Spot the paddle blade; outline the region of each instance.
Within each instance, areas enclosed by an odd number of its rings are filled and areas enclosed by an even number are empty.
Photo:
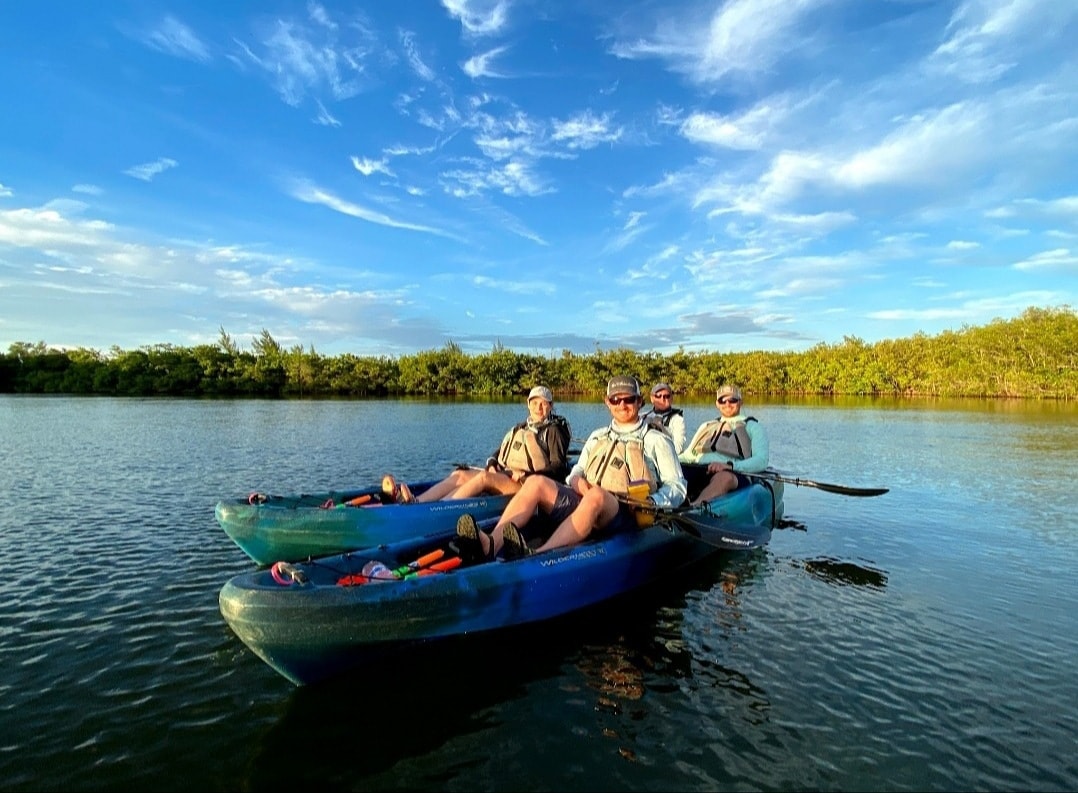
[[[770,541],[771,531],[768,526],[748,524],[744,525],[734,524],[723,518],[701,511],[693,511],[672,514],[662,517],[676,527],[704,542],[717,548],[731,550],[743,550],[762,547]]]
[[[744,474],[751,478],[782,482],[796,486],[804,486],[819,489],[826,492],[855,497],[870,497],[882,495],[889,492],[889,488],[861,488],[827,483],[793,477],[783,476],[771,471],[754,472]]]

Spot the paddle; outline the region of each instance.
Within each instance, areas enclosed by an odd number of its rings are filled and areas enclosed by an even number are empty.
[[[756,526],[740,526],[730,524],[721,517],[712,513],[709,505],[693,506],[687,503],[675,508],[660,508],[651,503],[618,496],[619,500],[628,505],[637,513],[638,524],[643,528],[657,523],[670,525],[713,547],[726,550],[747,549],[766,544],[770,531],[761,539],[762,530]]]
[[[878,496],[889,492],[889,488],[861,488],[825,483],[807,479],[785,477],[769,470],[755,473],[747,473],[741,472],[744,476],[755,478],[781,482],[798,486],[804,486],[816,488],[824,491],[847,496],[864,497]]]

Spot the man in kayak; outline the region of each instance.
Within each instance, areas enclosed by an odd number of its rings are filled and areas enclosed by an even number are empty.
[[[737,386],[726,384],[717,389],[716,402],[720,416],[701,424],[686,448],[679,456],[691,485],[690,492],[700,491],[691,504],[696,505],[750,484],[751,480],[743,474],[760,472],[767,468],[769,460],[769,445],[766,433],[755,417],[741,416],[742,394]]]
[[[425,502],[473,497],[483,493],[511,495],[519,491],[526,477],[539,474],[563,481],[569,470],[568,451],[572,435],[570,426],[566,418],[554,413],[553,393],[546,386],[535,386],[527,397],[528,417],[508,430],[495,454],[488,458],[483,468],[460,466],[445,478],[415,497],[406,483],[397,483],[392,475],[383,476],[382,491],[399,503]]]
[[[673,389],[668,383],[660,382],[653,385],[650,394],[651,408],[643,410],[641,414],[645,419],[659,422],[669,433],[673,439],[676,452],[680,454],[684,448],[686,439],[686,427],[683,412],[680,408],[673,407]]]
[[[529,476],[509,502],[490,536],[480,531],[473,517],[467,514],[458,519],[457,532],[462,552],[474,559],[492,559],[500,552],[508,559],[581,543],[596,529],[608,533],[637,530],[636,511],[624,500],[629,498],[662,508],[678,507],[685,499],[687,485],[670,436],[638,415],[643,401],[636,378],[620,375],[608,381],[605,401],[613,420],[590,434],[564,484],[545,476]],[[527,540],[541,535],[536,523],[554,527],[553,533],[533,552]]]

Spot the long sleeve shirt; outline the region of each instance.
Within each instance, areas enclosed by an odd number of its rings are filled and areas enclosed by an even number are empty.
[[[713,421],[704,422],[698,429],[687,447],[679,456],[680,462],[705,464],[713,462],[731,463],[734,471],[749,473],[760,472],[767,468],[769,461],[769,444],[766,432],[758,421],[746,421],[745,417],[738,415],[724,421],[729,425],[743,424],[750,440],[751,448],[751,455],[743,459],[715,451],[708,451],[696,455],[692,451],[699,437],[705,434]]]
[[[673,439],[676,453],[680,454],[684,450],[687,437],[685,419],[680,409],[675,410],[659,411],[653,409],[646,412],[642,412],[641,416],[645,418],[652,416],[661,421]]]
[[[573,487],[577,478],[582,477],[587,469],[592,452],[600,441],[612,433],[623,438],[642,437],[645,463],[658,486],[657,490],[649,496],[657,507],[672,508],[681,505],[687,497],[687,482],[671,438],[664,432],[654,429],[646,432],[647,424],[641,419],[631,425],[625,425],[612,421],[609,425],[597,429],[590,434],[583,444],[579,456],[566,481]]]

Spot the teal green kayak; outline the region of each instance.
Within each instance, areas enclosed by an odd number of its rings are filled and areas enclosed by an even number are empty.
[[[228,537],[259,565],[268,565],[278,561],[294,561],[329,555],[404,539],[454,527],[458,517],[466,513],[482,520],[498,516],[509,500],[509,496],[495,495],[421,503],[397,504],[383,495],[379,485],[364,489],[284,496],[253,493],[249,496],[219,501],[215,507],[215,518]],[[435,483],[429,480],[408,485],[417,497]]]

